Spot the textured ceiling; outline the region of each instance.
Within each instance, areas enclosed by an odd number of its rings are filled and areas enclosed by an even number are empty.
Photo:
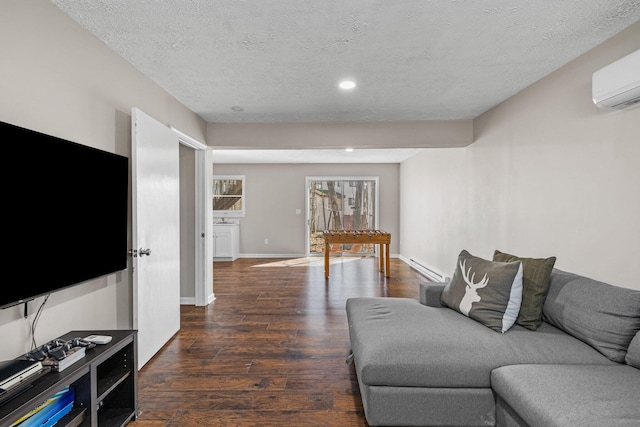
[[[293,122],[433,120],[474,118],[640,19],[640,0],[306,0],[51,0],[54,4],[208,122]],[[345,77],[356,80],[358,87],[350,92],[339,91],[336,83]]]

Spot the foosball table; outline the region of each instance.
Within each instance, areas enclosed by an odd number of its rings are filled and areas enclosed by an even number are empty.
[[[379,244],[380,271],[385,272],[385,277],[390,277],[389,247],[391,239],[391,234],[381,230],[325,230],[323,233],[325,245],[325,249],[324,253],[325,259],[325,278],[329,278],[329,267],[330,245],[333,244]]]

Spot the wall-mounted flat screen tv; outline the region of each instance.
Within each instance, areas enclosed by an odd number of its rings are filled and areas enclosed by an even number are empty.
[[[2,198],[3,228],[2,232],[4,252],[3,261],[5,278],[0,293],[0,309],[12,306],[58,290],[125,269],[127,265],[128,158],[0,121],[0,133],[4,162],[2,167],[3,187]]]

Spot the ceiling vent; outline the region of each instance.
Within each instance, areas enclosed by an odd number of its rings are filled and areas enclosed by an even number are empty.
[[[640,103],[640,50],[638,50],[595,72],[592,79],[592,95],[594,104],[599,108],[608,109],[623,109],[634,105]]]

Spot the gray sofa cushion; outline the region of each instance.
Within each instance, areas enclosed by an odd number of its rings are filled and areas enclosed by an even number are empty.
[[[636,334],[629,347],[625,359],[626,363],[636,368],[640,369],[640,332],[636,333]]]
[[[490,387],[490,371],[498,367],[518,363],[539,363],[614,364],[590,346],[545,323],[534,332],[517,325],[505,334],[499,334],[449,308],[427,307],[412,299],[396,298],[349,298],[346,304],[350,337],[359,380],[368,385],[418,387]]]
[[[640,291],[618,287],[563,271],[554,269],[551,275],[550,288],[543,309],[544,320],[589,344],[613,361],[624,363],[626,351],[632,339],[640,328]]]
[[[419,283],[419,299],[420,303],[426,306],[441,308],[444,307],[441,302],[441,295],[448,282],[428,282],[424,283]]]
[[[488,388],[436,388],[370,386],[360,384],[360,388],[368,426],[445,426],[486,427],[495,426],[495,403],[492,390]]]
[[[493,371],[491,377],[492,387],[496,394],[507,403],[530,426],[584,427],[589,426],[640,426],[640,402],[639,398],[640,370],[626,365],[516,365],[503,367]]]

